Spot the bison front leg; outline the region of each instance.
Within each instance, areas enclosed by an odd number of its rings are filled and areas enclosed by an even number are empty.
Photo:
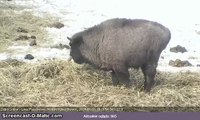
[[[129,77],[130,77],[128,70],[127,73],[119,72],[117,72],[117,76],[120,82],[126,86],[126,87],[130,87],[131,85]]]
[[[119,85],[119,79],[118,79],[116,74],[113,70],[111,73],[111,74],[113,85],[115,86]]]
[[[115,80],[119,80],[116,82],[120,83],[119,82],[126,85],[126,87],[130,87],[131,86],[129,77],[130,77],[129,73],[128,68],[122,67],[124,66],[120,67],[118,65],[118,68],[114,70],[114,76],[112,73],[112,78],[114,78],[116,79],[113,79],[113,83],[117,81]]]
[[[156,72],[156,66],[158,65],[152,64],[148,65],[142,67],[142,71],[144,75],[145,80],[144,85],[144,89],[146,92],[150,92],[151,89],[155,82],[154,80]]]

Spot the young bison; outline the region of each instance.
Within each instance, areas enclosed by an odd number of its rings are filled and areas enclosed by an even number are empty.
[[[84,31],[77,33],[70,38],[69,37],[71,49],[70,54],[74,61],[79,64],[83,63],[87,63],[101,69],[106,70],[111,70],[112,80],[114,85],[118,85],[120,81],[126,85],[126,86],[130,86],[130,82],[128,68],[130,67],[137,68],[141,68],[145,78],[144,87],[145,92],[149,92],[154,83],[154,78],[156,73],[156,69],[160,54],[167,45],[170,40],[171,35],[169,29],[158,23],[150,21],[139,19],[132,20],[130,19],[110,19],[100,24],[90,28]]]

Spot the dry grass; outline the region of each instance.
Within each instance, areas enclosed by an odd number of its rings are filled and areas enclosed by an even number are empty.
[[[53,24],[53,23],[58,20],[49,16],[48,15],[43,18],[36,16],[33,15],[32,12],[24,11],[24,7],[20,6],[15,7],[17,6],[11,4],[9,5],[4,3],[4,5],[0,6],[0,51],[4,51],[8,46],[13,44],[13,42],[21,44],[23,44],[24,41],[16,41],[14,40],[20,36],[20,35],[31,36],[36,36],[37,40],[37,42],[42,42],[47,41],[47,35],[46,37],[47,32],[44,28],[49,26]],[[24,29],[27,30],[28,33],[18,32],[17,30],[19,27]]]
[[[15,64],[7,63],[7,65],[0,69],[0,107],[4,106],[33,107],[101,107],[168,107],[200,107],[200,81],[200,77],[199,73],[163,73],[159,72],[156,77],[157,81],[157,85],[153,88],[150,94],[145,93],[142,91],[143,83],[143,77],[141,73],[136,71],[131,70],[132,75],[132,79],[135,79],[135,86],[129,89],[122,86],[116,87],[112,86],[112,82],[110,76],[106,73],[102,71],[95,70],[87,66],[82,66],[71,62],[63,61],[48,61],[43,63],[37,64]],[[136,75],[133,78],[133,72]]]

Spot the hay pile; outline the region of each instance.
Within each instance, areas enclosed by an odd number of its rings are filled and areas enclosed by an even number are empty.
[[[135,86],[129,89],[122,86],[113,87],[110,75],[102,71],[94,70],[93,68],[86,66],[78,65],[74,63],[65,61],[56,61],[47,61],[42,63],[28,64],[23,63],[17,64],[12,64],[12,62],[6,64],[2,62],[0,64],[1,68],[0,69],[0,107],[4,106],[33,107],[104,107],[151,107],[149,106],[158,107],[173,107],[177,106],[186,107],[192,107],[200,106],[200,75],[197,73],[163,73],[159,72],[156,77],[157,81],[157,85],[152,89],[151,94],[144,93],[142,90],[143,86],[143,76],[139,70],[139,72],[131,70],[132,79],[135,79]]]

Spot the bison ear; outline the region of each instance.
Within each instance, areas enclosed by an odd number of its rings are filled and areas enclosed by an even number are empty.
[[[83,40],[82,36],[75,36],[77,37],[73,38],[73,43],[82,43],[83,41]]]
[[[68,37],[66,38],[70,41],[72,41],[72,38]]]

